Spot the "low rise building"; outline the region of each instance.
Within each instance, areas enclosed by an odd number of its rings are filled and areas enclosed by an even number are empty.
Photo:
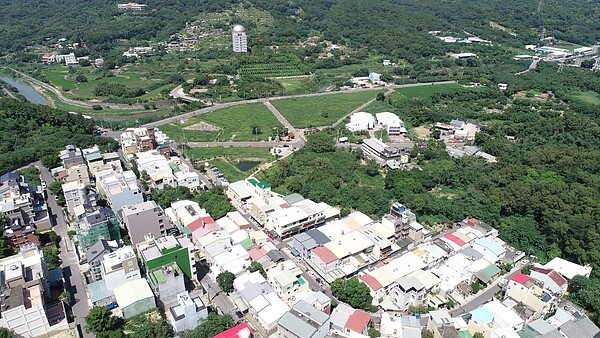
[[[254,338],[254,334],[251,328],[246,322],[242,322],[242,323],[237,325],[232,328],[218,334],[212,338]]]
[[[353,113],[350,117],[350,122],[346,125],[346,129],[347,129],[353,132],[362,131],[366,131],[374,128],[375,124],[375,119],[372,114],[364,112]]]
[[[518,303],[531,309],[531,314],[526,317],[528,318],[536,319],[549,310],[552,304],[552,296],[544,292],[540,286],[540,283],[526,275],[519,273],[514,276],[508,281],[506,289],[506,297],[511,299]]]
[[[324,222],[325,220],[325,215],[323,206],[316,203],[310,200],[303,200],[290,207],[275,211],[269,214],[266,221],[265,226],[268,230],[275,232],[281,238],[286,238],[293,235],[314,227]]]
[[[556,271],[568,280],[573,279],[576,275],[580,275],[585,277],[589,277],[592,271],[592,267],[588,265],[583,266],[566,260],[559,257],[556,257],[546,264],[545,263],[544,268],[552,269]]]
[[[568,284],[567,280],[563,277],[556,271],[552,269],[545,268],[541,266],[535,266],[531,268],[530,276],[535,279],[543,283],[543,288],[548,290],[553,293],[557,295],[564,295],[567,291]]]
[[[67,145],[64,150],[60,150],[59,157],[64,168],[67,169],[73,166],[83,164],[85,163],[81,149],[76,147],[72,145]]]
[[[90,186],[91,182],[89,174],[87,165],[83,163],[79,164],[75,164],[65,169],[63,181],[66,183],[72,182],[76,182],[85,186]]]
[[[259,181],[254,178],[249,178],[249,179],[232,183],[226,188],[226,195],[232,204],[237,208],[246,209],[251,198],[265,199],[271,196],[271,188],[269,184],[263,181]]]
[[[377,124],[378,126],[386,130],[389,136],[395,136],[408,133],[402,120],[396,114],[389,112],[375,113]]]
[[[290,308],[278,297],[262,275],[258,272],[244,274],[236,278],[234,282],[235,293],[232,298],[242,312],[248,311],[258,322],[267,333],[273,333],[277,328],[278,321]]]
[[[193,330],[201,320],[207,318],[208,314],[208,309],[200,298],[201,297],[191,297],[187,291],[177,294],[177,305],[169,308],[169,321],[176,332],[179,332],[187,330]],[[252,336],[243,336],[249,338]]]
[[[118,249],[118,245],[116,241],[112,241],[101,239],[93,245],[86,251],[85,258],[89,268],[89,274],[87,277],[90,282],[94,282],[102,280],[102,261],[104,256],[108,254],[113,252]]]
[[[141,278],[140,269],[134,252],[132,246],[125,246],[103,256],[101,263],[101,269],[102,279],[109,290],[114,290],[120,286],[125,284],[131,281],[136,280]]]
[[[148,6],[145,4],[141,4],[133,2],[129,3],[119,4],[117,4],[117,8],[121,10],[141,11],[145,10]]]
[[[401,151],[400,149],[388,146],[379,139],[372,138],[363,140],[361,148],[366,156],[375,161],[381,164],[384,164],[388,161],[396,160],[402,157],[405,152]]]
[[[185,285],[184,276],[181,270],[176,263],[170,263],[168,264],[149,271],[148,272],[146,277],[152,290],[158,300],[159,307],[164,309],[178,301],[178,295],[185,292]]]
[[[62,188],[66,203],[67,209],[69,214],[73,216],[77,216],[75,209],[80,206],[84,210],[88,210],[94,208],[96,205],[96,195],[94,191],[87,188],[84,184],[77,182],[73,181],[68,183],[62,184]]]
[[[130,281],[120,286],[114,290],[114,296],[121,312],[123,318],[127,319],[156,307],[155,299],[150,287],[145,279],[139,279]]]
[[[318,310],[306,302],[301,300],[293,305],[289,312],[287,312],[278,320],[278,332],[281,337],[286,338],[325,338],[329,333],[331,324],[329,315],[323,312]]]
[[[371,322],[371,316],[362,310],[357,310],[344,303],[339,303],[337,307],[333,311],[331,315],[331,321],[332,331],[339,336],[344,337],[351,337],[356,334],[367,335],[369,325]]]
[[[112,174],[104,177],[98,182],[98,190],[99,194],[105,197],[115,214],[119,213],[124,206],[142,203],[144,199],[141,191],[137,184],[137,179],[133,171],[124,171],[126,172]]]
[[[286,260],[279,263],[267,272],[267,278],[276,293],[284,302],[289,303],[291,299],[295,299],[296,294],[308,289],[309,286],[307,281],[302,276],[302,270],[292,261]]]

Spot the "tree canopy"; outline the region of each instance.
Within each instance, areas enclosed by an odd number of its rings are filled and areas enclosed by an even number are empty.
[[[85,318],[85,328],[86,332],[96,334],[94,335],[100,336],[100,334],[110,334],[110,333],[118,330],[121,324],[120,320],[116,317],[112,316],[112,312],[106,308],[108,307],[93,307]]]
[[[225,293],[229,293],[234,291],[234,288],[233,283],[235,279],[235,275],[229,271],[225,271],[221,273],[216,277],[219,286]]]
[[[349,279],[336,279],[331,284],[331,290],[334,296],[339,300],[346,303],[355,308],[373,312],[375,308],[372,304],[372,297],[368,286],[362,282],[357,277],[353,277]]]
[[[232,318],[228,314],[219,315],[214,312],[210,312],[207,318],[200,323],[195,329],[188,333],[182,336],[186,338],[211,338],[216,335],[234,326],[234,322]]]

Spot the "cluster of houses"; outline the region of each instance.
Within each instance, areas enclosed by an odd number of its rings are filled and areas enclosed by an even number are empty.
[[[432,35],[442,41],[448,43],[454,43],[473,44],[492,45],[491,41],[482,39],[478,37],[474,36],[469,36],[464,38],[445,35],[440,35],[443,33],[440,31],[429,31],[428,33]]]
[[[142,56],[150,54],[155,50],[151,47],[141,47],[137,46],[139,47],[132,47],[130,48],[122,54],[123,56],[128,58],[132,57],[139,58]]]
[[[374,128],[385,130],[391,137],[408,133],[402,120],[395,114],[390,112],[386,112],[376,113],[375,115],[365,112],[355,112],[350,117],[350,122],[346,124],[346,129],[353,132],[373,130]]]

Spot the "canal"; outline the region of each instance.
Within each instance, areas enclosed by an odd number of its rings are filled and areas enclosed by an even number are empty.
[[[47,105],[48,103],[47,99],[28,84],[20,80],[19,80],[5,76],[0,76],[0,80],[1,80],[13,86],[18,89],[18,93],[24,96],[28,101],[32,103],[37,104]]]

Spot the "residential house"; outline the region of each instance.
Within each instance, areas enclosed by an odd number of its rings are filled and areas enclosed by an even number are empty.
[[[62,188],[64,195],[68,212],[71,216],[77,216],[75,209],[80,206],[85,210],[91,209],[96,206],[96,196],[95,192],[87,188],[84,184],[75,181],[63,184],[62,183]]]
[[[132,205],[144,202],[143,194],[137,184],[137,179],[133,171],[126,171],[121,173],[117,173],[103,177],[98,183],[98,191],[100,195],[105,196],[107,201],[116,215],[119,213],[124,206],[128,205]]]
[[[416,316],[393,316],[388,312],[383,312],[381,316],[381,322],[380,326],[381,338],[396,338],[400,337],[405,338],[421,338],[422,327],[421,322]]]
[[[109,290],[114,290],[118,287],[124,284],[134,280],[140,279],[141,277],[140,269],[133,248],[130,246],[125,246],[103,256],[101,263],[101,267],[102,279]]]
[[[115,289],[114,294],[115,298],[121,312],[123,318],[127,319],[156,307],[154,296],[145,278],[130,281]]]
[[[290,308],[279,298],[265,279],[259,272],[254,272],[241,275],[235,279],[234,284],[235,293],[232,297],[240,310],[243,312],[248,312],[254,317],[267,333],[273,333],[277,328],[278,321]]]
[[[275,211],[269,214],[265,226],[269,230],[275,232],[281,238],[286,238],[293,235],[314,227],[324,222],[325,218],[324,208],[320,205],[310,200],[303,200],[290,207]]]
[[[506,291],[506,297],[512,299],[518,303],[528,307],[533,313],[528,317],[534,319],[538,318],[549,310],[552,304],[553,297],[543,291],[538,282],[530,277],[519,272],[508,281]]]
[[[259,181],[253,178],[249,178],[249,179],[232,183],[228,186],[226,192],[225,190],[226,195],[232,204],[237,208],[246,209],[251,198],[257,198],[264,199],[271,196],[271,188],[269,184],[263,181]]]
[[[299,301],[293,305],[289,312],[287,312],[278,320],[278,332],[281,337],[286,338],[325,338],[329,333],[331,324],[329,315],[313,307],[308,303],[304,301]]]
[[[86,251],[85,258],[89,267],[89,274],[88,279],[92,282],[102,280],[102,261],[104,256],[108,254],[113,252],[118,249],[118,245],[116,241],[112,241],[101,239],[93,245]]]
[[[284,302],[289,303],[291,299],[295,299],[296,294],[304,290],[308,289],[309,286],[307,281],[302,276],[302,271],[293,261],[287,260],[279,263],[267,272],[267,278],[272,287],[275,292]]]
[[[72,145],[67,145],[64,150],[61,150],[59,156],[60,159],[64,168],[67,169],[73,166],[79,165],[85,163],[81,149],[76,147]]]
[[[362,310],[357,310],[344,303],[339,303],[337,307],[333,311],[331,315],[331,321],[332,331],[339,336],[344,337],[350,337],[354,334],[358,334],[367,335],[369,325],[371,322],[371,316]]]
[[[535,266],[531,268],[530,276],[535,279],[543,283],[543,288],[549,290],[553,293],[557,295],[564,295],[567,290],[568,284],[567,280],[563,277],[556,271],[552,269],[545,268],[541,266]]]
[[[185,286],[184,276],[180,268],[174,262],[156,268],[152,270],[148,271],[146,278],[158,301],[158,307],[165,309],[178,301],[178,295],[186,291]]]
[[[329,242],[329,238],[317,229],[310,229],[310,230],[297,234],[292,237],[292,253],[296,254],[303,259],[306,260],[310,257],[312,249],[325,244]]]
[[[399,309],[406,310],[410,305],[415,306],[429,303],[429,297],[436,293],[440,283],[440,279],[431,272],[422,270],[418,270],[408,275],[397,279],[391,292],[392,299]]]
[[[377,124],[378,126],[385,129],[389,136],[395,136],[408,133],[402,120],[396,114],[388,112],[375,113]]]
[[[252,329],[246,322],[242,322],[232,328],[222,332],[214,336],[213,338],[254,338],[254,334]]]
[[[208,317],[208,309],[203,302],[200,297],[191,297],[187,291],[177,294],[177,305],[169,308],[168,316],[169,321],[176,332],[179,332],[187,330],[192,330],[197,326],[200,321]]]
[[[468,323],[469,331],[472,335],[477,332],[483,332],[485,336],[490,336],[495,330],[508,328],[514,331],[522,330],[525,321],[511,309],[510,309],[495,299],[469,312],[471,318]]]
[[[407,152],[397,148],[389,146],[380,140],[375,138],[371,138],[363,140],[361,148],[366,156],[380,164],[384,164],[388,161],[399,160],[402,156],[407,154]]]

